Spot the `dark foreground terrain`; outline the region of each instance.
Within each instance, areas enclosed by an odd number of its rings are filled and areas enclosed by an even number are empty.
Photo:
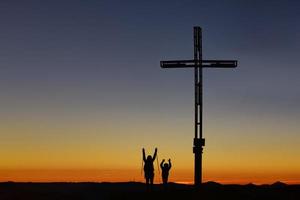
[[[237,199],[242,200],[263,199],[270,200],[274,199],[291,200],[300,200],[300,185],[286,185],[280,182],[270,185],[261,185],[259,186],[250,184],[246,185],[223,185],[212,182],[204,183],[201,189],[196,189],[189,185],[177,184],[171,183],[167,189],[163,188],[162,185],[155,185],[151,191],[147,190],[145,185],[141,183],[130,182],[126,183],[21,183],[7,182],[5,183],[0,183],[0,200],[69,200],[92,200],[96,199],[100,200],[111,199],[136,199],[140,200],[145,199],[152,199],[150,200],[160,199],[171,200],[182,199],[186,200],[191,199],[218,199],[216,200],[227,199],[233,200]]]

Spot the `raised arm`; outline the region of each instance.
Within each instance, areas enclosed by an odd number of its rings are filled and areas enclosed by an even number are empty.
[[[146,162],[146,160],[145,149],[143,147],[142,151],[143,157],[143,161]]]
[[[160,162],[160,167],[163,168],[163,165],[165,160],[163,159],[161,163]]]
[[[172,166],[171,163],[171,159],[167,160],[169,161],[169,168],[170,170]]]
[[[153,157],[153,162],[156,158],[157,154],[157,148],[155,148],[155,151]]]

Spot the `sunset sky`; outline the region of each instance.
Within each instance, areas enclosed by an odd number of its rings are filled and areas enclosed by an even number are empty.
[[[203,1],[169,1],[59,0],[43,1],[28,0],[24,1],[0,1],[0,109],[0,181],[143,181],[141,149],[145,147],[148,154],[152,154],[157,146],[159,160],[171,158],[174,164],[170,175],[170,181],[191,183],[193,179],[193,158],[192,147],[194,132],[193,119],[193,69],[160,69],[160,60],[193,59],[193,26],[201,26],[203,31],[203,59],[238,59],[238,69],[204,69],[204,136],[206,140],[203,156],[203,181],[217,181],[223,183],[271,183],[279,180],[289,183],[300,183],[300,69],[299,65],[300,47],[300,2],[295,0],[242,1],[238,0],[218,1],[211,0]],[[155,182],[161,182],[155,162],[156,172]]]

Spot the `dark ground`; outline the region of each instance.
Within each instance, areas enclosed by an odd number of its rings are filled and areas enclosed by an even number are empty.
[[[69,200],[92,200],[96,199],[100,200],[105,199],[136,199],[140,200],[145,199],[163,199],[167,200],[186,199],[201,199],[206,200],[217,199],[244,200],[263,199],[270,200],[274,199],[291,200],[300,200],[300,185],[286,185],[280,182],[270,185],[261,185],[259,186],[250,184],[246,185],[223,185],[212,182],[204,183],[201,189],[197,190],[190,185],[176,184],[171,183],[166,191],[161,185],[155,185],[152,191],[147,191],[146,186],[142,183],[129,182],[127,183],[21,183],[7,182],[5,183],[0,183],[0,200]]]

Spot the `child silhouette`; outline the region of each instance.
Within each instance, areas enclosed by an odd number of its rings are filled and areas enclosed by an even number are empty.
[[[163,184],[166,185],[167,185],[168,181],[169,171],[170,170],[172,165],[171,164],[171,159],[168,160],[169,164],[167,163],[163,163],[165,162],[164,158],[160,164],[160,166],[162,170],[162,176]]]

